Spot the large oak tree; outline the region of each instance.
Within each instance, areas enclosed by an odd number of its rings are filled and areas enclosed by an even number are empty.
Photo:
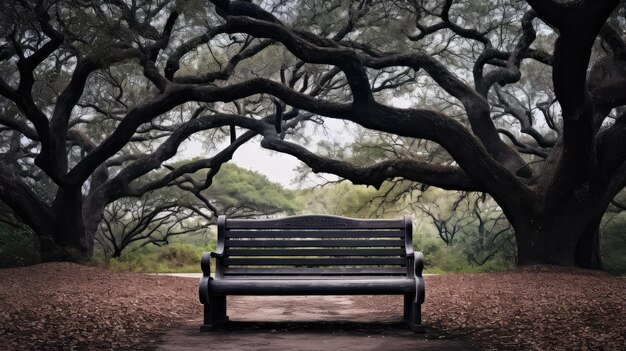
[[[0,196],[35,232],[48,233],[57,245],[73,247],[88,256],[92,226],[101,220],[103,206],[117,197],[137,196],[162,186],[180,184],[198,190],[210,186],[212,176],[239,145],[261,134],[263,147],[295,156],[317,172],[334,173],[355,183],[377,186],[396,177],[448,189],[489,193],[503,210],[516,233],[519,264],[544,263],[599,268],[598,225],[611,200],[626,184],[626,58],[624,4],[616,0],[550,0],[469,2],[465,1],[271,1],[260,3],[244,1],[142,1],[104,0],[100,2],[44,1],[35,6],[19,3],[2,9],[10,21],[3,27],[0,125],[4,126],[6,166],[0,173]],[[421,143],[374,159],[339,158],[309,150],[298,135],[289,135],[290,128],[321,122],[329,117]],[[132,183],[173,156],[181,142],[194,133],[231,125],[232,143],[215,157],[173,169],[165,177],[138,185]],[[50,179],[58,189],[48,205],[29,186],[23,173],[35,166],[35,176]],[[145,133],[161,144],[152,151],[126,158],[128,146]],[[185,175],[210,167],[211,171],[203,184],[186,183]],[[107,121],[108,129],[88,128],[97,118]],[[408,108],[398,108],[397,99],[408,101]],[[249,131],[237,137],[235,127]]]

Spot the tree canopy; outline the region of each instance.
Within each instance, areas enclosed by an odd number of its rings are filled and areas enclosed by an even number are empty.
[[[165,186],[179,186],[199,197],[212,184],[214,176],[240,145],[260,135],[262,147],[297,157],[315,172],[332,173],[356,183],[380,187],[385,180],[399,178],[439,188],[490,193],[509,220],[516,235],[519,264],[546,263],[599,268],[599,223],[611,201],[626,186],[626,43],[625,1],[536,1],[391,1],[387,0],[331,1],[145,1],[103,0],[91,2],[57,0],[2,3],[0,35],[0,128],[1,145],[0,196],[13,213],[56,247],[71,248],[84,257],[92,253],[93,235],[107,204],[125,197],[138,197]],[[349,142],[354,147],[338,153],[310,149],[310,125],[322,125],[326,119],[339,119],[358,126],[359,138]],[[212,156],[175,166],[169,161],[190,136],[214,144]],[[40,185],[52,190],[49,200],[32,190]],[[148,181],[139,181],[163,167],[168,171]],[[200,170],[208,170],[202,182],[189,176]],[[217,142],[227,137],[229,144]]]

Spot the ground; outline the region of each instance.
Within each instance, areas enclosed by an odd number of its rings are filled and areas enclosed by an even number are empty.
[[[469,341],[452,338],[440,339],[434,333],[416,334],[409,330],[396,313],[381,314],[379,309],[356,302],[353,296],[288,296],[284,297],[266,296],[238,296],[230,298],[229,305],[230,323],[216,331],[209,333],[200,332],[198,328],[198,319],[166,332],[157,351],[194,351],[205,350],[242,351],[260,351],[325,350],[360,351],[418,350],[438,351],[443,350],[476,351]]]
[[[102,269],[65,263],[49,263],[30,267],[0,270],[0,344],[4,350],[39,349],[110,349],[145,350],[192,349],[203,344],[215,348],[216,343],[241,349],[264,349],[269,341],[278,349],[288,349],[297,342],[300,349],[351,349],[362,343],[370,350],[409,345],[426,350],[442,349],[547,350],[575,349],[588,350],[626,350],[626,279],[592,271],[538,266],[497,273],[426,276],[427,294],[422,317],[428,332],[421,335],[410,334],[400,322],[402,298],[391,296],[311,297],[229,297],[229,314],[233,322],[218,333],[202,334],[198,332],[203,310],[197,300],[197,279],[130,273],[114,273]]]

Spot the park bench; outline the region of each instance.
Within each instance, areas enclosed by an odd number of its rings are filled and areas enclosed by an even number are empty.
[[[253,220],[218,218],[218,236],[216,252],[206,252],[200,261],[203,274],[199,288],[200,301],[204,306],[204,324],[201,329],[205,331],[212,330],[227,321],[226,306],[226,295],[404,295],[404,320],[412,331],[421,332],[421,305],[424,301],[425,287],[422,275],[423,265],[423,254],[412,250],[412,219],[408,216],[398,219],[379,219],[369,220],[322,215],[305,215],[275,219]],[[215,275],[211,277],[210,258],[215,258]]]

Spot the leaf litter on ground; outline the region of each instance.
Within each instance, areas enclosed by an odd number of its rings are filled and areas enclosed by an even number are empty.
[[[595,271],[545,266],[532,266],[496,273],[435,275],[426,277],[427,291],[426,302],[423,307],[423,321],[432,338],[464,338],[486,350],[626,350],[626,279]],[[154,349],[164,331],[202,318],[202,307],[197,298],[197,280],[193,279],[135,273],[120,273],[68,263],[47,263],[34,266],[0,270],[0,344],[6,350],[36,349],[41,350],[106,349],[131,350]],[[374,319],[394,321],[402,315],[402,296],[354,296],[354,302],[372,311]]]

